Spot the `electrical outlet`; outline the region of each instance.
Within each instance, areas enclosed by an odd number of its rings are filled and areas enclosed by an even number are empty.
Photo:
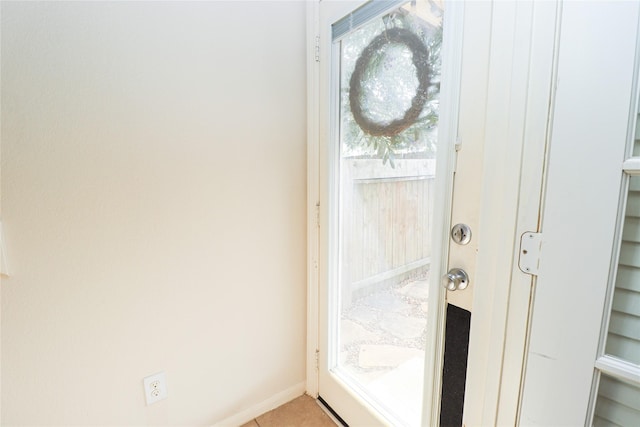
[[[147,406],[160,400],[166,399],[168,396],[167,389],[166,376],[164,372],[160,372],[153,375],[144,378],[143,380],[146,402]]]

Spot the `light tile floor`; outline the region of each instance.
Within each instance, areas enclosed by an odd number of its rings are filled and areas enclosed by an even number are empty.
[[[336,425],[327,414],[323,411],[315,400],[306,394],[298,398],[260,416],[240,427],[335,427]]]

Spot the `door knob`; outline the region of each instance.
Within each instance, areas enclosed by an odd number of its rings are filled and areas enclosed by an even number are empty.
[[[448,273],[443,276],[442,280],[442,284],[447,290],[451,291],[460,290],[464,290],[468,286],[469,282],[469,278],[467,274],[463,269],[457,268],[451,268]]]

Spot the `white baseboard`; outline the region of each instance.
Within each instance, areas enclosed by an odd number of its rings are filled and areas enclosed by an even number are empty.
[[[284,390],[265,400],[244,410],[237,414],[215,423],[212,427],[238,427],[265,413],[302,395],[305,393],[306,385],[304,381]]]

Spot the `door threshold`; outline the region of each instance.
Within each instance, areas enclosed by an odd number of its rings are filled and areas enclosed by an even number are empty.
[[[337,425],[345,427],[349,427],[347,423],[341,418],[321,396],[318,396],[317,400],[318,404],[321,408]]]

